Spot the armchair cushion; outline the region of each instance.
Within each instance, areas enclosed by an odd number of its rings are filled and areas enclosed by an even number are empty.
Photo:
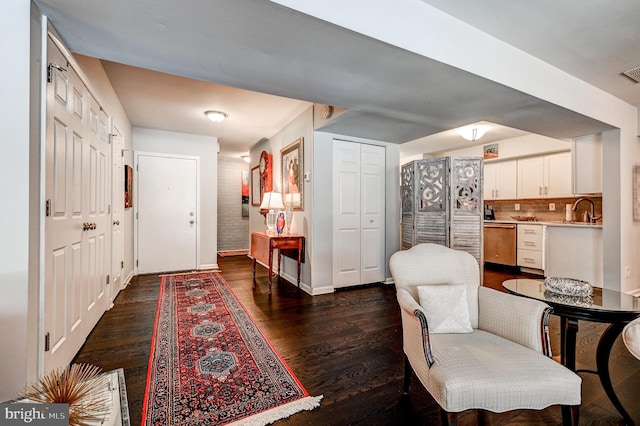
[[[428,325],[429,333],[470,333],[473,331],[470,322],[466,286],[465,284],[452,285],[443,284],[441,285],[426,285],[417,287],[420,304],[424,310]]]
[[[495,412],[503,412],[515,409],[542,409],[554,404],[579,405],[581,400],[581,378],[554,360],[523,346],[482,330],[475,330],[470,334],[443,334],[431,335],[431,341],[435,362],[430,369],[416,372],[422,383],[446,412],[458,412],[472,408],[489,410]]]

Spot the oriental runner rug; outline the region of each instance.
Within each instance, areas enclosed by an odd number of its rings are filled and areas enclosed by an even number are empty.
[[[303,410],[310,410],[319,406],[322,396],[311,397],[249,315],[221,275],[215,272],[167,275],[162,278],[148,370],[146,390],[142,416],[142,425],[265,425]]]

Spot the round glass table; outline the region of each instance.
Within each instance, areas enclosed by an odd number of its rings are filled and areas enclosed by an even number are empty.
[[[509,293],[543,301],[552,307],[552,314],[559,316],[561,323],[561,363],[573,371],[594,373],[598,375],[605,392],[615,407],[623,417],[627,425],[635,425],[633,421],[618,399],[611,382],[609,370],[609,356],[614,343],[627,323],[640,316],[640,298],[628,294],[606,289],[594,288],[593,295],[587,297],[563,296],[545,289],[544,280],[526,279],[512,279],[503,282],[503,286]],[[596,359],[597,371],[585,370],[576,370],[576,340],[579,320],[589,321],[609,324],[599,340],[596,352]]]

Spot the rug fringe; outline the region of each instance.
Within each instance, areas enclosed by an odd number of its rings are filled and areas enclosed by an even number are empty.
[[[309,411],[319,407],[323,395],[315,397],[309,396],[266,411],[228,424],[225,426],[264,426],[272,423],[278,420],[286,418],[301,411]]]
[[[211,269],[207,269],[188,271],[178,272],[172,273],[160,274],[157,276],[162,277],[170,277],[182,275],[189,275],[205,273],[216,272],[220,273],[222,272],[220,268],[209,268]]]

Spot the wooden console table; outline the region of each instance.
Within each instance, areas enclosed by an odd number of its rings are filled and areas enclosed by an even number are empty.
[[[278,249],[277,270],[278,276],[280,272],[280,263],[281,255],[297,260],[297,282],[298,290],[300,287],[300,281],[301,263],[304,262],[304,237],[299,235],[269,234],[265,232],[253,232],[251,235],[251,244],[250,255],[253,260],[253,279],[255,285],[256,275],[256,262],[260,262],[269,268],[269,295],[272,291],[273,263],[273,251]]]

